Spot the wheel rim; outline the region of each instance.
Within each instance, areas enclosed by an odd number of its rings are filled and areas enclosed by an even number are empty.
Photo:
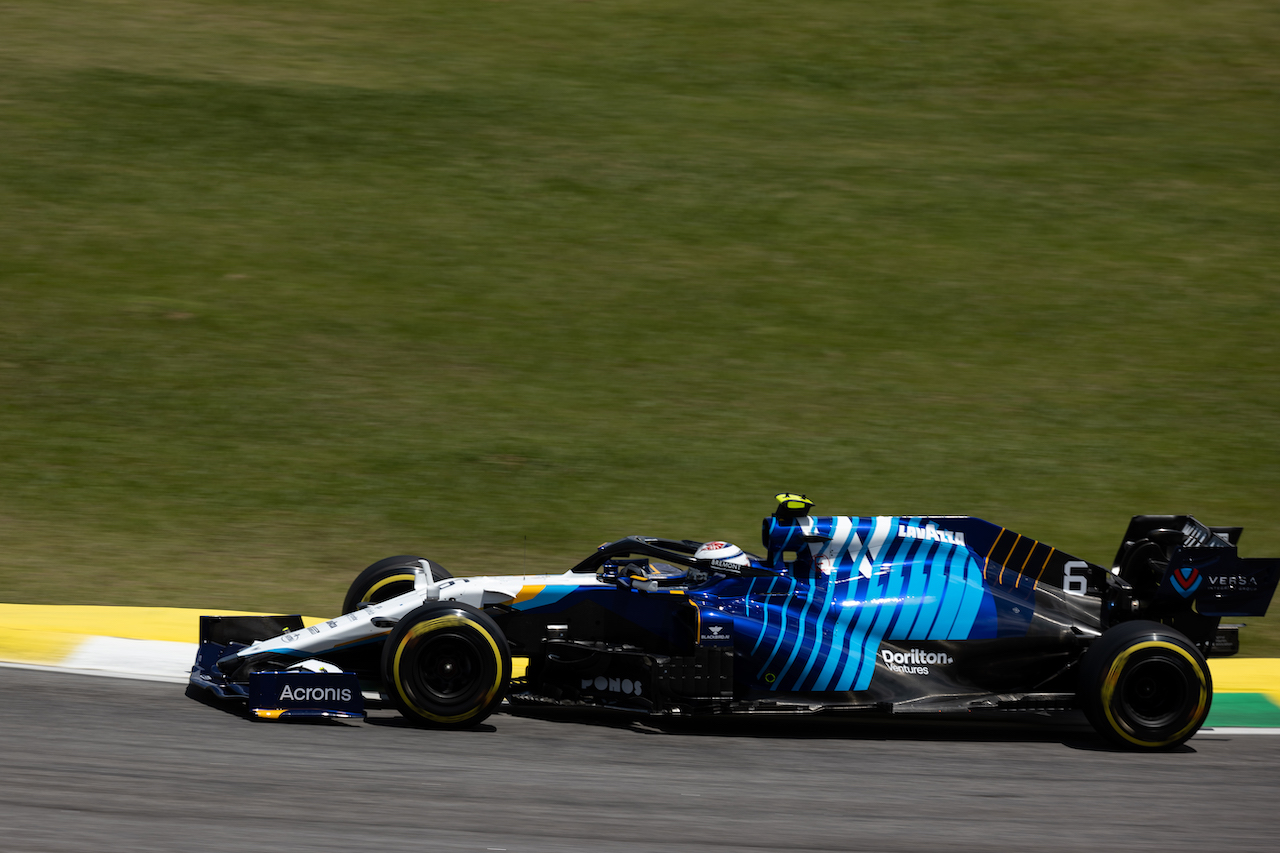
[[[1194,686],[1181,662],[1165,655],[1154,655],[1134,663],[1123,675],[1117,692],[1127,717],[1136,725],[1148,729],[1161,729],[1178,723],[1186,715],[1188,700]]]
[[[424,701],[443,706],[457,705],[471,698],[484,684],[485,666],[481,651],[465,637],[455,634],[444,634],[427,638],[416,651],[414,664],[409,675],[412,689]]]

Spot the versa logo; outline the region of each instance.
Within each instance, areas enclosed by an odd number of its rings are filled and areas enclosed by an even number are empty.
[[[1184,598],[1189,598],[1200,586],[1203,579],[1197,567],[1183,567],[1171,573],[1172,584],[1175,591]]]
[[[1208,576],[1211,587],[1218,589],[1223,589],[1247,591],[1258,591],[1258,581],[1253,576]]]

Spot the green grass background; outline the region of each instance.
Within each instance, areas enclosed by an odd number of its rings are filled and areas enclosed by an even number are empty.
[[[388,553],[424,553],[460,573],[560,570],[601,542],[632,533],[735,540],[751,549],[777,490],[805,491],[825,514],[975,513],[1108,566],[1130,514],[1189,511],[1209,523],[1245,526],[1244,556],[1280,555],[1280,6],[1260,0],[941,0],[682,3],[669,0],[307,0],[0,0],[0,599],[17,602],[148,604],[332,612],[356,570]],[[1245,630],[1247,652],[1280,652],[1280,618]]]

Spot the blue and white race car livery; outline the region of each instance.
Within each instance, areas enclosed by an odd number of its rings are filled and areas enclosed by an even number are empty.
[[[997,525],[969,516],[811,516],[803,495],[783,494],[762,528],[765,556],[752,555],[729,543],[632,536],[607,544],[564,574],[455,578],[433,561],[406,554],[377,562],[355,578],[339,617],[305,629],[297,617],[204,617],[192,685],[246,703],[257,717],[362,716],[362,692],[385,697],[413,722],[443,729],[475,726],[505,701],[522,706],[604,707],[645,714],[810,713],[822,711],[941,712],[1082,709],[1099,732],[1122,747],[1171,748],[1192,736],[1208,714],[1213,688],[1205,656],[1236,651],[1235,627],[1219,625],[1223,617],[1264,615],[1280,575],[1280,560],[1238,557],[1239,528],[1209,528],[1190,516],[1137,516],[1131,521],[1112,568],[1104,568]]]

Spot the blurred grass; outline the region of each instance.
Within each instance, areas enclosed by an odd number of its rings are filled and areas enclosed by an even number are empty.
[[[423,552],[458,572],[555,571],[601,542],[631,533],[734,539],[751,548],[776,490],[807,491],[822,512],[978,514],[1107,564],[1132,513],[1190,511],[1208,523],[1245,526],[1245,556],[1280,556],[1280,166],[1280,9],[1262,2],[899,2],[726,2],[707,9],[664,0],[524,3],[0,0],[0,580],[0,599],[26,602],[137,603],[328,612],[355,571],[387,553]],[[1280,618],[1243,631],[1246,652],[1280,653]]]

